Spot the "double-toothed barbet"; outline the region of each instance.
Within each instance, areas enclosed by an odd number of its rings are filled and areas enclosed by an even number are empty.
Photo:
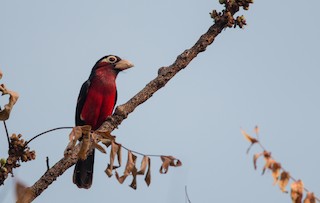
[[[76,126],[88,125],[92,126],[92,130],[96,130],[100,127],[107,117],[111,115],[115,106],[117,98],[116,77],[120,71],[133,67],[133,65],[130,61],[121,59],[120,57],[113,55],[107,55],[97,61],[92,70],[88,80],[83,83],[78,97],[75,118]],[[90,155],[84,160],[79,159],[75,165],[73,177],[73,181],[78,187],[87,189],[91,187],[93,176],[94,154],[94,149]]]

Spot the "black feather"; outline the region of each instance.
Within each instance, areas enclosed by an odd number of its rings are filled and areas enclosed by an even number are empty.
[[[79,188],[83,188],[87,189],[91,187],[93,178],[94,156],[94,149],[93,149],[91,154],[89,154],[85,160],[78,160],[75,166],[73,176],[73,181]],[[90,84],[90,79],[89,79],[85,82],[84,82],[82,86],[78,97],[76,111],[75,118],[75,122],[77,126],[81,126],[86,124],[85,123],[82,119],[81,121],[80,115],[86,99],[87,98],[87,94]]]

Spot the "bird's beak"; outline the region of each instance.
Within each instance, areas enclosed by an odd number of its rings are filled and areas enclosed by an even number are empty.
[[[128,69],[134,66],[133,63],[130,62],[130,61],[122,59],[121,61],[120,59],[120,61],[116,63],[115,68],[116,69],[121,71],[127,69]]]

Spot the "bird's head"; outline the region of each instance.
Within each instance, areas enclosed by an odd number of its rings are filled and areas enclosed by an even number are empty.
[[[103,57],[99,60],[98,60],[93,69],[93,71],[97,71],[99,69],[107,69],[116,73],[120,73],[119,72],[130,68],[134,66],[130,61],[122,59],[120,57],[113,55],[108,55]]]

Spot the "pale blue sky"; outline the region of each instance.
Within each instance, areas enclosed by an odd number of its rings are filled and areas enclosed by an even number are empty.
[[[205,52],[200,54],[191,64],[144,104],[138,107],[114,133],[120,143],[134,150],[151,154],[168,154],[180,158],[184,165],[179,168],[171,168],[166,176],[159,174],[160,160],[152,159],[152,182],[150,187],[146,187],[142,177],[138,178],[138,188],[135,192],[129,186],[130,180],[121,185],[114,178],[108,179],[104,172],[109,157],[97,152],[93,186],[88,190],[80,190],[72,182],[72,167],[39,197],[33,202],[131,202],[176,203],[185,201],[184,186],[188,185],[189,197],[193,203],[231,202],[262,203],[291,201],[289,195],[282,194],[276,186],[272,186],[271,173],[261,176],[261,171],[253,171],[252,156],[260,148],[253,148],[250,155],[245,155],[248,144],[239,132],[241,127],[251,132],[256,124],[260,125],[262,142],[294,177],[303,180],[306,186],[320,196],[319,149],[320,98],[318,93],[320,84],[319,35],[318,16],[319,0],[311,0],[307,2],[294,0],[270,1],[255,1],[248,12],[243,12],[249,25],[244,29],[226,29]],[[122,0],[114,1],[2,1],[0,8],[0,69],[5,73],[1,82],[21,95],[7,123],[10,133],[22,133],[26,139],[51,128],[74,125],[74,115],[77,96],[82,83],[87,79],[94,63],[104,55],[115,54],[133,62],[135,67],[118,76],[118,104],[124,103],[155,77],[159,67],[171,64],[180,53],[194,44],[212,23],[208,12],[223,8],[215,0],[137,1]],[[0,189],[0,202],[14,203],[14,180],[20,180],[31,186],[46,170],[45,157],[49,155],[51,165],[60,159],[67,144],[69,131],[60,131],[39,138],[29,146],[37,152],[37,160],[23,164],[15,173],[15,179],[9,178]],[[1,127],[0,148],[0,157],[6,157],[7,144],[4,132]],[[1,98],[2,106],[7,99]],[[263,163],[258,162],[260,169]]]

